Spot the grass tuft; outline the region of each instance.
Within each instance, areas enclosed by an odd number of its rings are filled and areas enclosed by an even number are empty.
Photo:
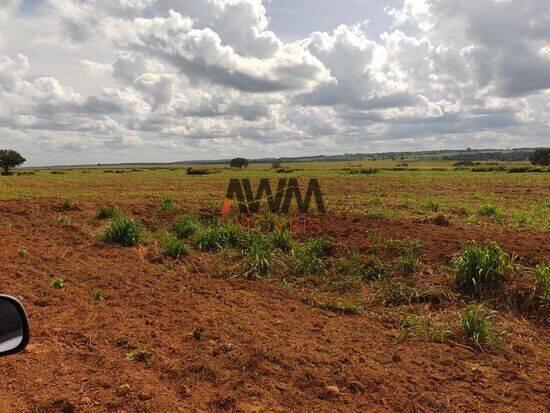
[[[476,211],[477,215],[481,216],[490,217],[496,220],[500,220],[502,217],[503,212],[502,207],[499,206],[494,204],[481,204],[477,206]]]
[[[171,258],[177,259],[182,256],[189,254],[190,250],[189,246],[182,241],[174,235],[168,234],[162,241],[162,248],[165,255]]]
[[[115,243],[124,246],[133,246],[145,241],[145,234],[144,230],[140,224],[134,220],[124,216],[118,215],[112,220],[110,224],[105,230],[100,237],[101,241],[109,243]]]
[[[545,262],[537,265],[534,270],[535,280],[536,294],[540,297],[545,300],[550,300],[550,262]]]
[[[496,333],[493,329],[493,326],[491,320],[494,316],[494,312],[488,311],[481,305],[471,305],[467,307],[464,313],[460,317],[460,324],[467,340],[471,342],[482,351],[484,347],[490,347],[494,348],[502,346],[506,336],[505,332]]]
[[[49,286],[55,289],[62,289],[64,286],[64,281],[63,279],[58,277],[51,280]]]
[[[493,243],[480,245],[474,242],[472,242],[467,245],[462,254],[456,261],[456,270],[455,283],[461,290],[476,297],[480,298],[502,286],[503,282],[506,280],[505,267],[510,258],[497,244]]]
[[[96,218],[100,220],[109,219],[111,219],[120,214],[120,211],[116,204],[108,204],[107,205],[103,205],[99,207],[96,214]]]
[[[284,252],[289,252],[293,249],[293,244],[292,235],[289,229],[282,229],[284,230],[273,231],[270,235],[271,242],[275,248],[277,248]]]
[[[188,215],[184,215],[179,217],[174,227],[174,231],[177,237],[181,239],[186,239],[193,235],[197,233],[202,226],[199,220],[195,217]]]
[[[168,197],[167,197],[163,199],[163,201],[154,209],[157,211],[166,211],[176,209],[178,208],[178,205],[174,202],[172,198]]]

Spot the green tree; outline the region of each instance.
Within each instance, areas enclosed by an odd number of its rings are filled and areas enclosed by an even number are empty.
[[[0,152],[0,166],[3,170],[1,175],[9,175],[9,169],[20,165],[26,161],[21,155],[21,154],[14,150],[2,149]]]
[[[230,163],[230,167],[242,169],[243,167],[247,167],[249,165],[249,161],[247,159],[243,158],[233,158]]]
[[[537,148],[534,153],[530,158],[531,163],[535,165],[539,165],[546,166],[550,165],[550,148]]]

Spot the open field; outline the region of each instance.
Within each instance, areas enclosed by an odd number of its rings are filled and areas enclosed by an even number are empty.
[[[452,162],[408,162],[408,167],[399,167],[400,160],[289,164],[283,174],[259,164],[242,171],[224,169],[205,175],[187,175],[185,167],[152,169],[138,167],[105,169],[40,170],[34,175],[0,177],[0,291],[20,298],[28,311],[33,341],[24,353],[0,361],[0,403],[17,411],[57,412],[212,411],[522,411],[545,412],[550,402],[550,273],[550,173],[455,170]],[[275,187],[277,179],[295,177],[305,185],[310,177],[319,179],[328,214],[267,214],[218,216],[230,178],[270,179]],[[139,223],[131,247],[113,244],[112,221],[126,225],[122,215]],[[487,276],[471,286],[468,272],[473,264],[476,270],[488,267]],[[489,263],[476,253],[492,257]]]

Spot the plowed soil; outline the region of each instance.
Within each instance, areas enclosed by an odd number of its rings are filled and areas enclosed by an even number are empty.
[[[546,325],[510,311],[503,311],[501,316],[511,334],[505,349],[481,352],[458,340],[438,343],[416,339],[396,340],[398,309],[388,309],[370,302],[361,315],[335,314],[304,304],[302,286],[292,290],[277,282],[212,278],[212,254],[195,252],[177,264],[156,258],[149,245],[125,248],[101,244],[94,240],[102,224],[95,219],[96,203],[83,200],[77,210],[59,212],[60,199],[0,201],[0,291],[18,297],[26,306],[33,336],[26,352],[0,360],[0,411],[28,412],[127,412],[222,411],[266,412],[277,411],[433,412],[450,411],[547,412],[550,404],[550,374],[549,331]],[[421,257],[425,269],[419,277],[429,277],[447,264],[468,240],[494,240],[529,266],[550,257],[549,233],[522,231],[506,227],[405,220],[370,220],[356,217],[328,215],[324,217],[296,217],[291,228],[297,240],[320,234],[333,238],[338,248],[367,249],[374,233],[379,238],[418,238],[426,245]],[[152,228],[162,224],[162,213],[150,220],[153,203],[130,201],[120,207]],[[65,279],[65,288],[57,290],[48,285],[55,276]],[[98,287],[105,293],[105,301],[93,301],[90,293]],[[449,303],[448,314],[456,318],[461,302]],[[62,213],[71,219],[69,225],[60,225],[55,218]]]

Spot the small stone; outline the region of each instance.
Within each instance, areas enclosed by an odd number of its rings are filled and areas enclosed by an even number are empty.
[[[331,397],[337,397],[341,394],[340,389],[336,386],[332,385],[329,385],[325,386],[325,392],[326,396]]]

